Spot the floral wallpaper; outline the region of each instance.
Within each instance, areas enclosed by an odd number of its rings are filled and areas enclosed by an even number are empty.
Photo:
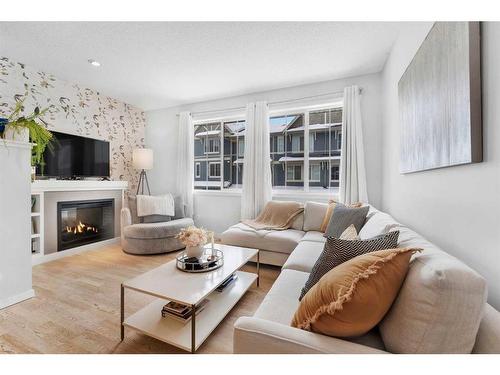
[[[133,106],[103,95],[94,90],[61,80],[48,73],[38,71],[19,62],[13,61],[5,57],[0,57],[0,117],[7,117],[13,110],[16,100],[22,99],[27,92],[28,96],[24,102],[27,112],[31,112],[36,106],[49,109],[42,119],[47,123],[48,129],[110,141],[110,167],[112,180],[124,180],[129,182],[129,190],[134,192],[137,187],[139,172],[132,168],[132,149],[144,146],[145,116],[143,110]]]

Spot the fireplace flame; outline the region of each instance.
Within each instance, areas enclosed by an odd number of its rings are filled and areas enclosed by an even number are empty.
[[[66,232],[69,233],[78,234],[82,234],[88,232],[94,233],[98,233],[98,229],[96,227],[89,225],[85,224],[80,221],[76,226],[66,226]]]

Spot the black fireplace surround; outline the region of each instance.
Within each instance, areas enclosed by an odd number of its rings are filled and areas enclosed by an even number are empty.
[[[68,201],[57,203],[57,214],[58,246],[57,251],[61,251],[76,247],[109,239],[114,238],[114,199],[102,199],[100,200]]]

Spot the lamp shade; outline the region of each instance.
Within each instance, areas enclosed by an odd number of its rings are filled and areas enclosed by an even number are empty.
[[[151,170],[153,167],[153,150],[151,149],[145,148],[141,148],[139,149],[134,149],[133,152],[132,159],[134,168],[137,169]]]

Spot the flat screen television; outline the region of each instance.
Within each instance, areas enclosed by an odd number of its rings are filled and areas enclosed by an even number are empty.
[[[44,163],[37,166],[37,175],[46,177],[67,178],[100,177],[110,177],[110,149],[109,142],[90,138],[53,131],[52,133],[55,139],[53,143],[53,150],[46,149],[43,158]]]

